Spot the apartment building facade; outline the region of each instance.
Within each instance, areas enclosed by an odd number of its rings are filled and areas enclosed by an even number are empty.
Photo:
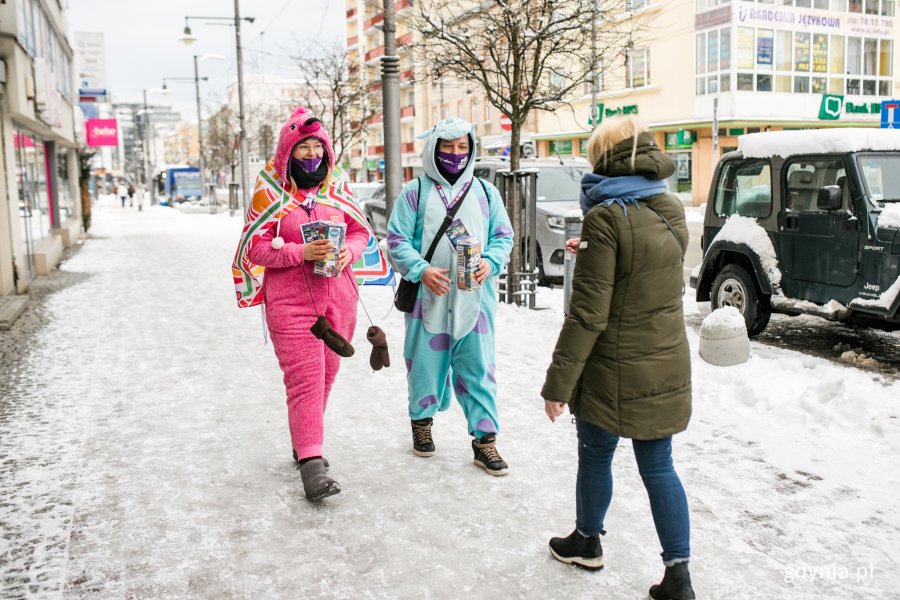
[[[675,160],[678,169],[669,182],[670,190],[697,204],[706,201],[714,167],[720,155],[736,148],[739,135],[761,131],[831,127],[879,127],[882,101],[900,96],[900,85],[894,71],[897,58],[895,0],[785,0],[781,3],[726,0],[698,0],[694,3],[663,0],[651,3],[635,8],[635,18],[644,19],[648,26],[626,53],[620,65],[607,66],[602,72],[613,75],[612,81],[602,81],[598,100],[601,118],[619,114],[634,114],[649,124],[659,143]],[[584,96],[573,101],[573,110],[539,115],[538,155],[584,155],[590,128],[590,95],[587,87]]]

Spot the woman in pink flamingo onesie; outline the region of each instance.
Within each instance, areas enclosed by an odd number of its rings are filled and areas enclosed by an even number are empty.
[[[264,169],[259,178],[277,179],[281,207],[296,205],[295,210],[283,210],[279,222],[249,242],[248,255],[253,264],[265,267],[262,290],[267,326],[284,378],[287,395],[288,418],[295,459],[299,462],[305,493],[308,499],[317,500],[339,493],[340,485],[326,474],[328,464],[322,457],[324,411],[339,368],[340,356],[321,340],[323,316],[332,329],[325,337],[337,334],[347,340],[352,339],[356,324],[357,284],[349,267],[366,249],[369,232],[340,209],[316,202],[317,196],[327,194],[340,178],[334,167],[335,157],[331,141],[320,121],[301,108],[297,109],[281,130],[272,170]],[[345,243],[339,255],[340,276],[326,277],[314,273],[314,261],[325,257],[330,247],[328,240],[305,243],[300,229],[303,224],[319,220],[343,222],[347,225]],[[352,347],[347,343],[342,354],[352,353]]]

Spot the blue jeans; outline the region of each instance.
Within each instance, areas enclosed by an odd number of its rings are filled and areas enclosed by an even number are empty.
[[[633,447],[640,474],[649,497],[652,515],[662,549],[662,559],[667,566],[688,560],[690,556],[690,530],[688,504],[682,484],[673,467],[671,452],[671,436],[655,440],[633,440]],[[603,533],[604,521],[612,496],[613,483],[611,465],[619,438],[596,425],[577,419],[577,427],[579,464],[576,491],[576,527],[581,534],[588,537]]]

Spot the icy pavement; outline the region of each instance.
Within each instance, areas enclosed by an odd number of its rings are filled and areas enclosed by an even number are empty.
[[[543,291],[538,312],[503,306],[498,315],[498,374],[502,431],[498,447],[512,468],[509,477],[493,479],[473,466],[463,417],[457,405],[435,421],[436,456],[427,460],[412,456],[401,355],[403,317],[390,309],[390,290],[364,288],[368,310],[388,332],[395,367],[371,373],[362,310],[354,357],[344,361],[327,414],[326,453],[344,492],[316,507],[306,502],[291,458],[280,372],[270,346],[262,346],[259,310],[235,308],[229,266],[240,228],[239,219],[154,208],[139,212],[107,206],[97,211],[91,239],[51,279],[62,287],[37,300],[11,332],[1,333],[0,393],[0,597],[11,598],[547,598],[640,599],[663,572],[648,504],[628,442],[622,442],[615,464],[616,489],[604,543],[607,567],[597,574],[578,571],[550,559],[547,538],[570,532],[574,522],[575,430],[569,421],[548,423],[538,393],[562,319],[559,291]],[[723,369],[704,364],[697,355],[693,330],[695,411],[689,430],[675,439],[675,460],[692,505],[694,584],[700,598],[881,598],[893,596],[900,567],[900,405],[900,383],[824,360],[755,343],[748,364]]]

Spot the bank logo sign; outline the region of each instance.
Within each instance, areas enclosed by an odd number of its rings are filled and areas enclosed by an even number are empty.
[[[844,96],[840,95],[831,95],[825,94],[822,98],[820,109],[819,118],[821,120],[838,120],[843,112],[844,100]]]

